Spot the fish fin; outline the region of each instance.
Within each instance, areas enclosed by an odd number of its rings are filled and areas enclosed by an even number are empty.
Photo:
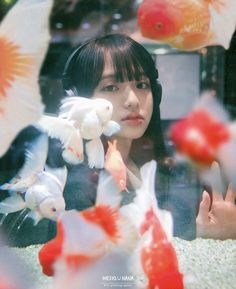
[[[11,183],[6,183],[0,186],[0,190],[10,190],[11,188]]]
[[[166,234],[168,239],[171,240],[173,238],[174,226],[172,214],[168,211],[167,210],[159,209],[158,212],[158,217],[163,228]]]
[[[159,209],[157,199],[155,193],[155,187],[156,169],[157,165],[156,161],[152,160],[153,161],[148,162],[141,167],[140,171],[142,182],[142,184],[140,188],[136,190],[136,195],[134,201],[142,213],[143,215],[152,208],[156,216],[159,220],[169,239],[173,236],[173,219],[171,213],[165,210]]]
[[[9,73],[6,80],[1,82],[0,89],[1,104],[0,125],[0,137],[1,141],[0,152],[0,157],[6,152],[11,142],[21,130],[27,126],[36,122],[41,117],[44,107],[41,98],[38,82],[38,78],[41,66],[45,56],[50,38],[48,21],[53,0],[36,1],[24,0],[16,3],[6,15],[1,23],[0,30],[1,40],[6,46],[6,57],[1,52],[1,57],[10,59],[6,62],[7,68],[2,62],[0,70],[7,70]],[[9,64],[13,65],[10,68]]]
[[[73,211],[68,211],[63,214],[61,218],[61,222],[63,226],[64,236],[64,242],[63,246],[64,254],[85,254],[91,256],[103,253],[105,248],[104,243],[108,238],[106,234],[101,227],[97,225],[92,222],[88,221],[83,217],[81,216],[79,212]]]
[[[35,211],[30,211],[27,216],[32,219],[33,219],[34,223],[35,227],[43,217],[42,216],[39,212]]]
[[[224,183],[221,171],[221,169],[218,163],[217,162],[213,162],[210,168],[207,168],[202,171],[199,172],[200,178],[203,182],[205,184],[209,186],[211,186],[213,191],[218,193],[221,194],[225,191],[226,187]]]
[[[226,177],[228,182],[231,183],[235,191],[236,189],[236,156],[235,152],[236,150],[236,139],[232,139],[226,143],[222,144],[219,148],[217,152],[217,159],[219,162],[223,172]]]
[[[82,163],[84,160],[84,156],[79,156],[76,154],[70,149],[64,149],[62,153],[62,156],[65,161],[66,162],[70,164],[75,165]]]
[[[45,171],[48,172],[53,175],[57,178],[61,185],[62,190],[63,192],[67,179],[67,177],[68,173],[67,168],[66,166],[59,168],[50,168],[50,167],[46,165],[45,167]]]
[[[99,179],[97,188],[96,205],[104,205],[102,204],[108,205],[112,207],[119,207],[120,205],[121,200],[122,196],[115,182],[114,181],[113,177],[104,170],[102,170],[99,175]]]
[[[141,187],[136,190],[136,194],[137,196],[135,199],[139,206],[144,208],[144,210],[149,209],[150,205],[150,203],[157,206],[157,200],[155,196],[155,179],[156,165],[157,167],[156,161],[153,160],[147,163],[146,163],[141,167],[140,172],[142,183]]]
[[[98,139],[94,139],[86,143],[86,153],[88,157],[88,163],[90,168],[96,167],[94,168],[103,168],[104,166],[104,150],[103,145],[99,137]]]
[[[92,139],[100,137],[102,133],[102,125],[97,115],[95,110],[93,110],[88,113],[87,113],[82,122],[81,125],[80,130],[81,128],[81,134],[84,139]]]
[[[1,202],[0,203],[0,212],[4,214],[9,213],[11,213],[22,210],[23,209],[26,207],[26,204],[22,198],[19,194],[13,194],[12,196],[8,197]]]
[[[104,135],[109,137],[114,134],[118,132],[120,130],[120,126],[117,122],[110,120],[112,121],[108,121],[108,122],[104,128],[103,129],[103,133]]]
[[[47,155],[48,151],[48,137],[45,135],[40,135],[31,145],[31,147],[27,150],[26,155],[26,160],[23,166],[18,173],[21,179],[27,178],[33,175],[37,172],[38,172],[42,171],[46,162]]]
[[[232,121],[234,122],[229,123],[228,128],[232,137],[235,139],[236,139],[236,121]]]
[[[209,6],[209,10],[211,15],[210,30],[212,36],[209,41],[210,41],[210,45],[221,45],[226,49],[228,49],[234,32],[235,31],[236,21],[236,2],[233,0],[225,1],[213,0]]]
[[[197,106],[196,104],[196,109],[201,108],[205,110],[215,117],[217,119],[223,123],[224,123],[228,124],[230,119],[229,120],[229,116],[227,112],[223,106],[217,98],[216,95],[215,91],[205,91],[205,92],[201,94],[200,100],[199,100]]]
[[[44,114],[38,123],[38,125],[43,131],[47,132],[49,136],[55,138],[59,139],[62,143],[64,148],[63,155],[64,159],[69,163],[76,164],[83,162],[83,144],[81,136],[79,130],[74,127],[72,122],[67,120],[56,117],[45,115]]]

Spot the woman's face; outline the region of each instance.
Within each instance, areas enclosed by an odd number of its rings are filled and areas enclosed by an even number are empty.
[[[102,78],[95,90],[92,98],[104,98],[110,101],[113,105],[113,114],[112,119],[121,125],[121,129],[116,135],[122,138],[137,139],[143,135],[150,121],[152,115],[153,107],[153,100],[150,85],[149,79],[144,75],[139,81],[134,80],[132,81],[120,82],[116,82],[114,74],[114,69],[110,60],[106,59],[105,65],[103,73]]]

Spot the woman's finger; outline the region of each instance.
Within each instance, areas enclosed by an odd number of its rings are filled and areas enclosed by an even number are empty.
[[[228,188],[227,193],[225,197],[225,201],[235,204],[236,194],[236,192],[233,188],[231,184],[230,184]]]
[[[208,215],[210,208],[211,202],[209,194],[208,195],[207,191],[204,191],[202,195],[202,200],[199,207],[199,211],[196,220],[197,224],[205,224],[209,223],[209,219]]]

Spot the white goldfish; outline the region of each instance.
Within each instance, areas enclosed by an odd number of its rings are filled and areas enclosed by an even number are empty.
[[[140,171],[142,183],[141,187],[136,190],[136,196],[133,202],[120,208],[120,212],[140,231],[145,222],[148,215],[152,215],[158,218],[164,229],[168,237],[171,238],[173,234],[173,222],[171,214],[168,211],[159,209],[155,193],[155,182],[156,162],[153,160],[142,166]]]
[[[43,135],[36,140],[35,145],[27,154],[27,158],[24,166],[20,171],[18,176],[13,179],[10,183],[1,186],[1,190],[9,190],[10,196],[3,200],[0,204],[0,212],[5,214],[15,212],[27,208],[32,211],[27,215],[32,218],[36,224],[43,218],[47,218],[55,220],[61,212],[65,211],[65,202],[63,196],[63,192],[67,177],[67,171],[66,167],[62,168],[52,169],[48,167],[44,169],[48,145],[47,137]]]
[[[0,27],[0,122],[0,138],[1,142],[0,151],[0,157],[4,155],[12,141],[21,130],[25,127],[36,122],[40,117],[44,109],[41,98],[38,82],[39,72],[47,50],[50,38],[49,31],[49,16],[53,0],[34,1],[30,0],[19,0],[7,14],[3,20]]]
[[[74,165],[78,164],[82,162],[84,158],[83,149],[83,144],[79,129],[75,128],[72,121],[53,116],[43,115],[37,124],[37,127],[46,132],[50,137],[57,138],[62,142],[63,146],[63,151],[62,155],[65,161]]]
[[[100,139],[101,135],[103,134],[107,136],[110,136],[117,132],[120,128],[119,124],[111,120],[113,111],[113,107],[111,103],[107,100],[98,98],[96,99],[92,99],[80,97],[69,97],[62,101],[61,111],[59,117],[69,120],[74,122],[74,126],[79,129],[82,138],[90,141],[86,143],[86,153],[88,157],[89,167],[103,168],[104,164],[104,151],[102,143]]]

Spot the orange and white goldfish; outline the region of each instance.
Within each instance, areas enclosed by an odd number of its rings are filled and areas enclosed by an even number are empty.
[[[105,158],[105,163],[104,167],[110,174],[112,176],[120,191],[126,190],[127,180],[127,169],[125,164],[120,153],[117,149],[117,139],[112,142],[108,141],[108,147],[107,152]]]
[[[177,256],[174,247],[168,239],[162,227],[160,222],[156,216],[152,215],[150,211],[147,217],[149,225],[149,227],[140,250],[140,260],[142,268],[148,280],[148,289],[153,289],[157,288],[162,289],[184,289],[183,275],[180,273],[179,268]]]
[[[0,137],[1,141],[0,152],[0,157],[4,155],[12,141],[21,130],[27,126],[36,122],[41,116],[45,106],[42,104],[38,81],[41,66],[47,50],[50,38],[49,33],[49,16],[53,0],[33,1],[19,0],[6,15],[0,26]]]
[[[106,205],[98,205],[80,212],[72,211],[65,212],[58,222],[57,227],[58,228],[57,235],[54,239],[46,243],[41,249],[39,253],[39,260],[45,275],[52,276],[54,273],[54,265],[60,258],[64,258],[68,264],[68,266],[72,266],[77,270],[82,266],[95,261],[109,251],[113,247],[121,242],[122,243],[123,234],[122,230],[124,227],[118,209],[116,209]],[[126,235],[130,234],[130,230],[127,230]]]
[[[65,210],[65,202],[63,196],[63,192],[67,177],[67,171],[66,167],[53,169],[46,166],[45,165],[48,149],[48,139],[46,135],[41,135],[33,144],[26,154],[26,159],[25,163],[18,173],[17,177],[13,178],[10,183],[3,184],[0,188],[9,191],[10,196],[0,202],[0,212],[4,214],[15,212],[27,208],[31,210],[27,216],[32,218],[36,224],[43,218],[48,218],[54,220],[56,220],[59,214]]]
[[[138,9],[138,22],[143,36],[152,39],[165,43],[182,50],[194,50],[211,45],[221,45],[227,50],[236,27],[236,2],[233,0],[171,0],[144,0],[140,5]]]
[[[160,288],[161,289],[169,289],[173,288],[180,289],[184,288],[183,285],[183,277],[178,268],[178,262],[176,254],[170,240],[173,234],[173,222],[171,214],[167,211],[159,209],[155,195],[155,182],[156,162],[152,161],[142,166],[140,172],[142,180],[142,184],[140,188],[136,190],[136,196],[133,203],[121,207],[121,213],[132,223],[136,226],[139,232],[139,241],[134,251],[133,262],[134,270],[141,276],[147,279],[147,283],[145,288],[150,289]]]
[[[201,98],[198,104],[189,115],[188,115],[183,119],[174,123],[170,128],[170,137],[174,143],[179,154],[185,157],[198,167],[200,170],[209,169],[215,160],[219,163],[224,173],[228,179],[234,186],[236,188],[235,176],[236,168],[236,160],[235,156],[236,144],[236,122],[231,122],[227,113],[223,107],[217,100],[213,93],[204,93]]]
[[[89,167],[104,168],[104,149],[100,138],[102,134],[108,136],[112,135],[120,130],[119,124],[111,120],[113,111],[113,106],[111,102],[105,99],[99,98],[93,99],[75,96],[76,97],[68,97],[63,100],[60,108],[60,112],[59,117],[65,119],[72,122],[76,129],[79,129],[82,139],[89,140],[86,144],[85,149],[86,155],[87,153]]]

